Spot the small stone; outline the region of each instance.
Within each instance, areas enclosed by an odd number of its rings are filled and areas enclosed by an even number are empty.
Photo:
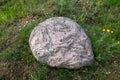
[[[106,75],[111,74],[111,72],[107,72],[104,74],[108,74]]]
[[[48,19],[41,23],[36,27],[35,27],[31,33],[29,40],[30,47],[32,51],[33,54],[38,61],[43,62],[52,67],[65,68],[71,69],[75,69],[79,68],[83,66],[87,66],[93,63],[94,57],[92,49],[91,43],[88,37],[81,26],[80,26],[74,21],[68,18],[64,17],[54,17],[49,19]]]

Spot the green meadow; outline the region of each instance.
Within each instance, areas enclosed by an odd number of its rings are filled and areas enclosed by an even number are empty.
[[[120,78],[120,0],[0,0],[0,80],[119,80]],[[28,42],[30,34],[34,27],[36,26],[43,21],[47,19],[52,17],[56,17],[57,16],[62,16],[70,18],[77,22],[77,23],[83,27],[86,33],[89,37],[91,41],[94,54],[95,58],[94,63],[90,66],[82,67],[78,69],[74,70],[72,70],[61,68],[54,68],[50,67],[43,63],[37,61],[32,54]]]

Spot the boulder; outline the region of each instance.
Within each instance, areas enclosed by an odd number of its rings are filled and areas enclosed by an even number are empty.
[[[83,28],[74,21],[68,18],[64,17],[54,17],[49,19],[48,19],[41,23],[36,27],[33,30],[30,35],[29,42],[30,47],[35,58],[39,61],[45,63],[50,66],[52,67],[65,68],[71,69],[75,69],[79,68],[83,66],[87,66],[93,63],[94,57],[90,40],[84,31]]]

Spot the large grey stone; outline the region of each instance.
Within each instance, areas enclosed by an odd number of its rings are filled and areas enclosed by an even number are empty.
[[[64,68],[75,69],[84,66],[90,65],[93,61],[94,60],[94,56],[92,50],[91,43],[88,37],[84,31],[81,26],[80,26],[74,21],[68,18],[64,17],[55,17],[48,19],[41,23],[36,27],[35,27],[31,33],[29,40],[30,47],[32,51],[33,54],[37,60],[45,63],[52,67],[57,67]]]

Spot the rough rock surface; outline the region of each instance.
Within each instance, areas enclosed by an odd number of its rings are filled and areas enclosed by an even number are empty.
[[[29,40],[30,47],[33,53],[33,54],[37,60],[45,63],[52,67],[56,67],[65,68],[74,69],[78,68],[82,66],[90,65],[93,62],[94,58],[90,41],[88,37],[84,31],[81,26],[80,26],[74,21],[68,18],[64,17],[54,17],[49,19],[48,19],[41,23],[36,27],[35,27],[31,33]]]

